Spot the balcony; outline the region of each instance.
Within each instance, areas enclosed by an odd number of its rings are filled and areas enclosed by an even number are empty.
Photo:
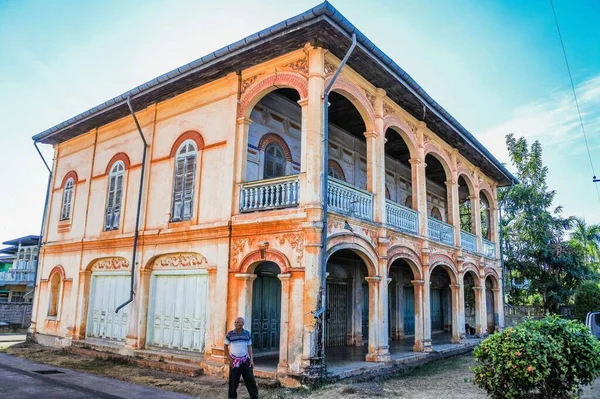
[[[23,270],[11,269],[5,272],[0,272],[0,285],[11,284],[29,284],[29,283],[33,284],[34,280],[34,271],[30,269],[31,270]]]
[[[407,207],[400,205],[386,199],[386,216],[387,224],[392,227],[404,232],[415,235],[419,235],[419,223],[418,212],[415,211]]]
[[[298,206],[299,200],[299,179],[298,175],[292,175],[277,178],[245,183],[241,184],[240,191],[240,212],[251,212],[278,209]]]
[[[329,177],[328,192],[328,207],[332,210],[347,215],[370,221],[373,219],[373,194],[369,192],[362,190],[335,178]]]
[[[495,259],[496,257],[496,244],[486,239],[482,238],[482,255],[488,258],[492,258]]]
[[[447,245],[454,246],[454,230],[453,226],[432,217],[428,217],[428,237],[433,240]]]
[[[461,230],[460,234],[461,240],[461,248],[466,251],[474,253],[478,252],[477,251],[477,238],[475,235],[465,231]]]

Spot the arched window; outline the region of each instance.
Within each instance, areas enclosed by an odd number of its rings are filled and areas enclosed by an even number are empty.
[[[461,202],[460,201],[459,208],[460,226],[461,230],[468,232],[472,231],[471,205],[470,198],[467,198]]]
[[[282,148],[279,144],[273,142],[268,144],[265,150],[263,178],[266,179],[280,177],[285,175],[285,171],[286,161],[285,154]]]
[[[119,229],[122,204],[124,173],[125,169],[123,161],[117,161],[112,167],[109,174],[109,178],[107,199],[105,217],[105,223],[104,228],[106,231]]]
[[[432,217],[441,221],[443,221],[442,216],[440,211],[437,207],[433,207],[431,210],[431,217]]]
[[[342,181],[345,181],[345,176],[343,171],[341,167],[337,161],[329,159],[328,164],[328,176],[335,178]]]
[[[53,274],[53,275],[50,279],[50,291],[49,306],[47,315],[51,317],[57,317],[59,309],[59,298],[61,289],[62,279],[59,272]]]
[[[412,209],[413,203],[412,199],[412,195],[410,195],[406,198],[404,206],[405,205],[407,207]]]
[[[190,220],[193,215],[193,205],[197,157],[197,148],[196,143],[192,140],[186,140],[178,149],[175,160],[175,170],[172,205],[172,210],[171,221],[175,222],[179,221]]]
[[[482,193],[480,196],[480,213],[481,227],[482,237],[489,240],[491,235],[490,222],[490,211],[489,202],[487,199],[486,195]]]
[[[61,215],[60,219],[61,221],[70,219],[71,213],[72,204],[74,187],[74,182],[73,178],[69,178],[64,186],[63,193],[61,211]]]
[[[387,200],[391,200],[391,194],[389,189],[387,185],[385,187],[385,196]]]

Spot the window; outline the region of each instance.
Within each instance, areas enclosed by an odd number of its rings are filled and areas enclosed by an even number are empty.
[[[328,176],[335,178],[342,181],[345,181],[345,176],[343,171],[341,167],[337,161],[329,159],[328,164]]]
[[[431,210],[431,217],[432,217],[441,221],[443,221],[442,216],[440,211],[437,207],[433,207]]]
[[[51,277],[50,282],[50,295],[49,306],[47,315],[51,317],[58,317],[58,310],[59,298],[61,287],[61,275],[57,272]]]
[[[175,222],[177,221],[190,220],[193,215],[193,201],[195,181],[195,172],[197,160],[197,148],[195,142],[191,140],[187,140],[182,144],[177,152],[175,162],[175,174],[174,179],[172,215],[171,220]]]
[[[13,303],[15,303],[20,302],[18,303],[24,302],[25,291],[13,291],[11,297],[11,302]]]
[[[489,202],[485,195],[481,195],[480,200],[480,209],[481,231],[482,237],[489,240],[491,235],[490,222],[490,217]]]
[[[62,204],[61,211],[61,215],[60,220],[62,221],[70,219],[71,213],[72,204],[74,187],[74,182],[73,178],[69,178],[66,183],[63,190]]]
[[[412,195],[411,195],[407,196],[407,197],[405,201],[405,204],[403,204],[407,207],[412,209],[413,204],[412,201]]]
[[[385,196],[387,200],[391,200],[391,196],[389,188],[386,185],[385,188]]]
[[[271,143],[267,145],[265,151],[263,177],[265,179],[280,177],[285,175],[286,158],[284,152],[282,148],[279,144],[275,143]]]
[[[124,170],[125,170],[123,161],[117,161],[112,167],[109,174],[109,183],[104,228],[106,231],[111,230],[117,230],[120,224],[123,190]]]
[[[460,225],[461,230],[468,232],[472,231],[471,207],[470,199],[467,199],[460,203],[459,206]]]

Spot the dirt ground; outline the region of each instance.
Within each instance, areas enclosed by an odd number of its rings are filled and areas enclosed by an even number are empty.
[[[393,376],[377,382],[358,382],[345,381],[332,384],[310,391],[302,389],[294,390],[277,387],[261,387],[260,398],[318,398],[327,399],[352,398],[399,398],[426,399],[430,398],[465,399],[487,398],[487,394],[472,383],[473,374],[470,368],[475,365],[472,355],[463,355],[429,364],[407,373]],[[108,360],[93,359],[62,350],[45,347],[35,344],[20,344],[4,349],[6,353],[35,361],[92,373],[140,384],[199,397],[215,399],[227,397],[227,385],[225,380],[208,376],[190,377],[142,368],[134,365]],[[594,386],[585,388],[582,399],[600,398],[600,378]],[[241,398],[248,398],[245,388],[242,384],[238,392]]]

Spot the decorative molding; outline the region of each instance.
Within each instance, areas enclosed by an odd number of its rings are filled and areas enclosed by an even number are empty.
[[[416,134],[417,132],[417,126],[411,122],[410,121],[406,121],[407,124],[410,130],[413,134]]]
[[[394,114],[395,112],[393,108],[385,102],[383,104],[383,112],[384,116],[386,116],[390,114]]]
[[[231,253],[231,265],[233,270],[237,270],[238,260],[238,256],[243,252],[246,245],[253,246],[256,241],[256,237],[246,237],[242,238],[237,238],[232,240]]]
[[[296,251],[297,255],[296,259],[297,267],[302,267],[302,264],[304,252],[304,234],[300,232],[291,232],[289,233],[285,233],[275,236],[274,239],[278,241],[279,245],[282,246],[287,242],[288,242],[292,249]]]
[[[255,75],[250,77],[242,80],[240,90],[240,94],[242,94],[263,74],[257,74]]]
[[[307,56],[303,58],[299,59],[287,65],[287,67],[291,68],[291,69],[302,73],[307,75],[309,73],[308,62]]]
[[[372,95],[368,90],[364,89],[365,95],[369,102],[374,109],[375,106],[376,97],[373,93]]]
[[[98,261],[93,265],[92,270],[99,271],[124,270],[129,270],[129,262],[127,259],[120,257],[116,257],[114,258],[110,258],[102,259]]]
[[[182,253],[170,255],[162,256],[157,259],[154,264],[154,269],[183,269],[185,268],[190,269],[202,267],[202,265],[208,264],[207,259],[203,255],[194,253]]]
[[[336,66],[326,60],[325,59],[324,66],[324,73],[327,74],[325,75],[334,73],[336,69]]]

